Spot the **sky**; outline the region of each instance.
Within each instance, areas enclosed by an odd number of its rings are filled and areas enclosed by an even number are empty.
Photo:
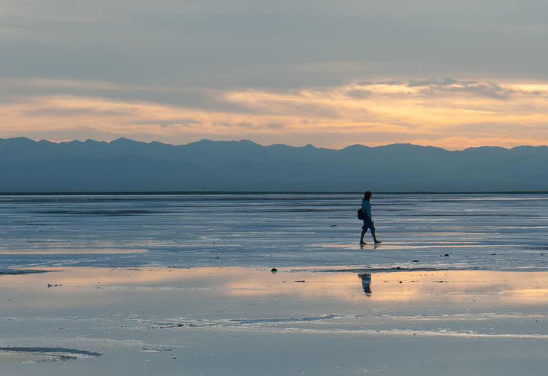
[[[214,140],[249,139],[262,144],[283,143],[296,146],[308,144],[339,149],[352,144],[376,145],[406,143],[437,146],[455,150],[475,146],[548,145],[548,3],[544,0],[387,0],[381,1],[359,0],[185,0],[0,0],[0,138],[21,136],[58,141],[77,139],[113,140],[119,137],[182,144],[206,138]]]

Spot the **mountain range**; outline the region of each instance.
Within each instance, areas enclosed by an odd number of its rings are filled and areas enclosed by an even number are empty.
[[[368,189],[385,192],[470,192],[493,191],[548,191],[548,146],[535,147],[525,146],[508,149],[497,147],[470,148],[460,151],[450,151],[440,148],[401,144],[372,147],[353,145],[340,150],[317,148],[313,146],[293,147],[281,144],[262,146],[250,141],[213,141],[205,140],[185,145],[173,145],[157,142],[144,143],[122,138],[109,142],[89,140],[64,142],[34,141],[27,138],[0,139],[0,192],[178,192],[187,191],[336,192],[358,192]]]

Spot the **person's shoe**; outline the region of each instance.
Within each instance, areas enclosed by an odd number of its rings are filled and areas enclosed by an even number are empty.
[[[380,244],[383,242],[379,240],[375,240],[375,244]]]
[[[360,242],[359,245],[362,246],[366,245],[366,243],[364,242]]]

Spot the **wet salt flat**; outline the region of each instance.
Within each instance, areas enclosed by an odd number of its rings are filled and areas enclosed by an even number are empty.
[[[430,267],[442,269],[548,270],[548,253],[548,194],[455,194],[375,195],[372,202],[375,222],[383,244],[375,249],[367,236],[369,244],[361,251],[358,244],[361,223],[354,215],[362,200],[359,194],[226,194],[188,195],[94,195],[0,196],[0,263],[4,267],[63,266],[95,266],[114,267],[150,265],[180,267],[209,266],[263,266],[354,265],[376,268],[400,267],[405,268]]]
[[[373,204],[374,219],[383,245],[358,247],[361,223],[355,217],[361,196],[347,194],[246,194],[238,195],[160,195],[0,196],[0,376],[47,375],[195,375],[234,376],[285,375],[496,376],[535,376],[548,374],[548,264],[548,195],[536,194],[434,195],[374,195]]]
[[[284,269],[272,274],[269,269],[233,267],[105,269],[104,268],[46,268],[47,273],[0,277],[1,318],[0,375],[87,375],[106,374],[129,375],[356,375],[365,373],[378,375],[544,375],[548,369],[548,318],[546,311],[548,272],[454,271],[388,272],[357,271],[317,272],[317,267],[306,270]]]

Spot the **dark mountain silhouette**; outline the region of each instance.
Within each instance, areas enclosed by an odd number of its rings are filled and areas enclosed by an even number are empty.
[[[491,147],[470,148],[462,151],[448,151],[440,148],[401,144],[373,147],[354,145],[341,150],[322,149],[309,145],[302,147],[292,147],[285,145],[262,146],[250,141],[227,141],[217,142],[204,140],[186,145],[177,146],[156,142],[144,143],[122,138],[109,142],[100,142],[91,140],[56,143],[19,138],[0,139],[0,192],[95,192],[198,191],[361,191],[365,188],[384,192],[425,191],[435,192],[466,191],[525,191],[548,190],[548,147],[518,147],[510,149]]]

